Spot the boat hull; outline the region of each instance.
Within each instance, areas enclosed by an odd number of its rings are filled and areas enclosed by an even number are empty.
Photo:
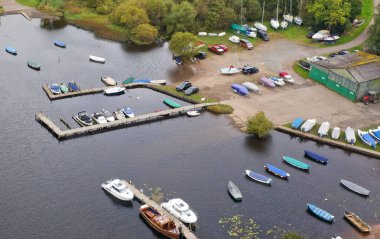
[[[232,198],[236,201],[242,201],[242,195],[239,189],[233,182],[229,181],[228,184],[228,191]]]
[[[311,204],[307,204],[307,208],[309,212],[318,218],[324,221],[329,223],[333,223],[335,219],[333,215],[332,215],[326,211],[317,207],[316,206]]]
[[[342,179],[341,181],[341,185],[342,185],[348,189],[360,195],[365,196],[365,197],[369,195],[370,191],[356,184],[346,180]]]
[[[270,184],[272,180],[272,179],[263,175],[253,172],[250,170],[246,170],[246,176],[247,176],[251,179],[256,181],[262,183],[269,185],[270,185]]]
[[[306,150],[305,151],[305,156],[311,159],[312,159],[312,160],[325,165],[328,163],[328,159],[322,156],[310,151]]]
[[[9,47],[6,47],[5,50],[6,52],[13,55],[17,55],[17,50],[13,48]]]
[[[291,175],[290,174],[272,165],[268,164],[267,163],[264,167],[266,170],[267,171],[272,174],[283,179],[289,179],[287,178]]]
[[[61,48],[66,48],[66,44],[62,42],[58,41],[54,41],[54,45]]]
[[[164,97],[163,101],[165,104],[172,108],[177,108],[181,107],[181,105],[169,99],[165,98]]]
[[[365,233],[369,233],[371,231],[371,227],[358,216],[354,213],[346,210],[344,214],[345,219],[347,220],[360,231]]]
[[[309,165],[295,159],[288,156],[283,156],[283,160],[290,165],[297,168],[305,171],[309,171],[310,167]]]

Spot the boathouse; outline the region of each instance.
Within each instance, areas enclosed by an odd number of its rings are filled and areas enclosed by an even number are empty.
[[[347,98],[352,101],[359,100],[371,90],[380,93],[380,57],[364,52],[358,52],[356,53],[336,56],[328,59],[316,62],[312,62],[309,74],[310,78],[324,85],[330,89]]]

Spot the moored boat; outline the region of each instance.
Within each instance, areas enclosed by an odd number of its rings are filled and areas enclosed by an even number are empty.
[[[116,86],[116,81],[112,78],[107,76],[103,76],[102,78],[101,76],[101,81],[108,86]]]
[[[31,61],[27,61],[27,65],[31,68],[38,71],[39,70],[41,69],[41,65],[40,65],[37,63]]]
[[[316,119],[308,119],[308,121],[307,119],[301,127],[301,131],[307,132],[311,131],[311,130],[314,126],[316,123]]]
[[[103,124],[107,123],[107,121],[103,113],[101,112],[94,112],[96,113],[92,114],[92,117],[94,121],[98,124]]]
[[[122,109],[122,111],[125,115],[126,117],[130,118],[135,117],[134,113],[132,109],[128,107],[126,107]]]
[[[325,121],[327,122],[323,122],[318,130],[318,134],[320,137],[327,136],[328,134],[328,133],[330,126],[329,122]]]
[[[126,85],[132,83],[134,83],[132,82],[136,79],[133,77],[129,77],[129,78],[123,81],[122,84],[122,85]]]
[[[125,119],[126,117],[124,113],[121,109],[116,110],[114,113],[113,111],[113,116],[114,116],[116,120]]]
[[[61,93],[60,86],[59,84],[51,84],[49,87],[49,88],[53,94],[59,94]]]
[[[187,115],[190,117],[193,117],[201,115],[200,114],[200,112],[196,110],[191,110],[193,111],[187,111]]]
[[[66,93],[69,92],[69,89],[65,83],[61,83],[60,85],[60,89],[62,93]]]
[[[80,90],[78,86],[75,82],[70,82],[69,84],[68,82],[68,87],[70,92],[75,92]]]
[[[155,84],[166,85],[167,81],[165,80],[150,80],[150,83]]]
[[[338,127],[334,127],[331,135],[332,139],[338,139],[340,135],[340,128]]]
[[[305,156],[319,163],[323,164],[327,164],[328,162],[328,158],[325,157],[311,151],[307,150],[303,151],[305,152]]]
[[[248,177],[256,181],[266,184],[270,184],[272,181],[272,179],[263,175],[260,174],[252,171],[250,170],[246,170],[245,173]]]
[[[249,94],[249,93],[248,89],[244,86],[239,84],[232,84],[231,87],[235,93],[237,93],[243,96],[245,96]]]
[[[130,201],[132,200],[134,196],[131,190],[129,190],[126,184],[122,181],[118,179],[114,179],[106,182],[101,185],[104,190],[105,190],[120,200],[125,201]]]
[[[229,193],[235,201],[241,201],[242,199],[242,195],[238,187],[231,181],[229,181],[228,184],[228,191]]]
[[[15,48],[9,47],[5,47],[5,51],[13,55],[17,55],[17,50]]]
[[[374,148],[376,148],[376,146],[377,142],[372,138],[368,131],[362,131],[358,129],[357,132],[360,138],[363,142],[364,143]]]
[[[288,156],[283,156],[283,160],[289,164],[297,168],[307,171],[309,171],[310,167],[309,165],[293,158]]]
[[[159,212],[150,206],[146,204],[145,204],[141,206],[139,210],[142,217],[147,221],[150,226],[158,232],[167,237],[171,239],[179,239],[180,233],[175,224],[174,221],[165,215],[160,214]]]
[[[115,121],[115,117],[108,111],[104,109],[102,109],[102,112],[107,121],[107,122],[111,122]]]
[[[161,204],[161,208],[162,207],[175,217],[177,218],[184,223],[190,224],[198,222],[197,221],[197,216],[195,212],[192,208],[190,208],[188,204],[180,198],[175,198],[171,199],[167,202]]]
[[[295,129],[298,129],[301,125],[303,121],[303,118],[299,118],[301,117],[297,118],[291,123],[291,127]]]
[[[101,63],[105,63],[106,59],[104,58],[92,55],[89,55],[89,60],[95,62]]]
[[[66,44],[63,42],[56,40],[54,40],[54,45],[62,48],[66,48]]]
[[[164,98],[163,101],[165,104],[172,108],[177,108],[181,107],[181,105],[174,101],[167,98]]]
[[[135,79],[134,78],[133,83],[149,83],[152,82],[148,79]]]
[[[376,129],[370,129],[369,132],[372,137],[379,141],[380,141],[380,126]]]
[[[86,111],[82,111],[77,114],[77,115],[73,117],[76,122],[81,126],[83,127],[84,126],[89,126],[93,125],[93,121],[92,120],[88,115]]]
[[[371,231],[371,227],[364,221],[358,216],[354,213],[347,210],[346,210],[344,214],[344,217],[354,226],[362,232],[367,233],[368,233]]]
[[[350,190],[354,192],[364,196],[368,196],[370,192],[370,191],[352,182],[342,179],[341,180],[341,184]]]
[[[310,212],[320,219],[330,223],[334,222],[335,218],[335,217],[326,211],[314,205],[309,203],[308,205],[307,203],[307,208],[309,212]]]
[[[113,87],[105,89],[104,92],[105,95],[117,95],[124,94],[125,88],[123,87],[119,87],[115,86],[117,87]]]
[[[264,167],[267,171],[281,178],[286,179],[290,176],[290,174],[286,172],[281,169],[274,166],[270,164],[266,164]]]

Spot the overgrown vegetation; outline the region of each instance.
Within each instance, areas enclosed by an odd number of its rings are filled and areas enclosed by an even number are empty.
[[[380,17],[379,13],[377,13],[374,20],[374,24],[370,27],[370,36],[367,44],[370,49],[377,54],[380,54]],[[380,6],[378,6],[378,11],[380,10]]]
[[[257,136],[261,138],[262,138],[268,135],[271,129],[272,131],[273,127],[273,123],[268,119],[263,111],[258,111],[255,115],[248,118],[247,123],[247,133],[256,135]]]
[[[207,108],[210,112],[218,114],[231,114],[233,111],[234,110],[232,106],[224,104],[217,104],[219,105],[208,106]]]

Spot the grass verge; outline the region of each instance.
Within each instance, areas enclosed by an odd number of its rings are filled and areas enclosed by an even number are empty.
[[[41,2],[38,0],[17,0],[15,1],[23,5],[31,7],[35,7]]]
[[[223,104],[219,104],[219,105],[208,106],[207,109],[211,112],[219,114],[230,114],[232,113],[234,109],[233,110],[232,106]]]
[[[294,62],[292,67],[295,72],[300,76],[305,79],[307,79],[309,74],[309,71],[308,71],[300,66],[298,63],[298,61],[296,61]]]

